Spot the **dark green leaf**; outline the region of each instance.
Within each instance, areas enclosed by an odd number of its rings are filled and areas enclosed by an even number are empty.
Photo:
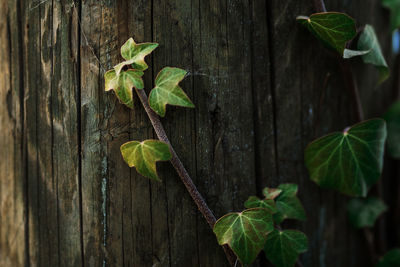
[[[265,244],[267,236],[273,229],[273,222],[271,213],[262,208],[247,209],[240,213],[230,213],[220,218],[215,224],[213,230],[220,245],[228,244],[233,251],[237,256],[241,263],[245,265],[253,262]]]
[[[382,2],[383,6],[387,7],[391,12],[391,26],[392,30],[394,30],[400,27],[400,0],[383,0]]]
[[[355,37],[356,33],[356,28],[354,19],[347,15],[347,14],[335,12],[326,12],[324,13],[319,13],[313,14],[309,17],[301,16],[297,17],[297,21],[308,28],[324,45],[337,51],[342,56],[347,42]]]
[[[379,178],[381,174],[383,163],[384,145],[386,138],[386,124],[384,120],[380,119],[373,119],[356,124],[347,130],[330,134],[316,140],[309,144],[305,151],[305,163],[312,180],[322,187],[327,188],[335,189],[342,193],[352,196],[366,196],[370,186],[374,184]]]
[[[270,199],[262,199],[262,200],[255,196],[250,196],[246,202],[244,204],[245,207],[248,208],[264,208],[271,212],[272,214],[277,212],[276,206],[274,200]]]
[[[300,254],[306,252],[308,248],[308,241],[307,236],[303,233],[299,231],[293,230],[285,230],[283,231],[275,230],[267,236],[267,240],[265,244],[264,250],[267,258],[274,266],[285,267],[293,267],[299,255]]]
[[[276,206],[278,212],[273,215],[274,221],[279,225],[283,220],[288,219],[306,220],[306,215],[303,207],[300,201],[297,196],[298,185],[294,184],[282,184],[277,188],[283,191],[277,196],[275,200]]]
[[[350,201],[348,205],[348,213],[350,222],[355,228],[373,227],[375,223],[379,216],[387,210],[387,207],[383,201],[374,197],[370,197],[365,199],[355,198]]]
[[[143,71],[147,69],[148,67],[144,59],[147,55],[151,53],[154,49],[158,47],[158,43],[146,43],[136,44],[132,37],[121,47],[121,55],[125,60],[124,62],[120,63],[114,67],[117,75],[119,74],[124,66],[132,66],[132,68]]]
[[[393,104],[384,115],[384,119],[386,120],[387,126],[388,135],[387,140],[387,146],[389,154],[393,157],[397,159],[400,159],[400,101],[398,101]]]
[[[193,108],[195,106],[193,104],[178,84],[185,76],[187,72],[184,70],[178,68],[166,67],[160,71],[156,78],[155,83],[155,88],[150,92],[149,99],[149,103],[151,107],[156,113],[162,117],[165,117],[166,107],[167,104],[185,107]]]
[[[119,100],[124,104],[130,108],[133,108],[133,97],[132,88],[134,87],[138,89],[143,89],[144,85],[142,80],[143,72],[141,71],[131,69],[120,73],[117,75],[114,69],[113,69],[106,72],[104,76],[105,78],[105,91],[114,90]]]
[[[156,169],[156,161],[166,161],[171,159],[171,153],[168,144],[157,140],[146,140],[142,142],[135,141],[127,142],[121,146],[121,152],[124,159],[127,164],[131,167],[135,167],[138,173],[144,176],[155,180],[160,181]]]
[[[380,78],[379,82],[382,82],[388,78],[389,74],[389,69],[385,59],[382,53],[380,45],[373,27],[370,25],[366,25],[363,31],[360,36],[358,43],[358,49],[366,51],[368,50],[371,52],[362,56],[363,61],[370,64],[374,65],[378,70],[380,74]]]
[[[377,267],[400,267],[400,248],[395,248],[397,249],[393,249],[386,253],[383,258],[381,258],[379,262],[376,266]]]

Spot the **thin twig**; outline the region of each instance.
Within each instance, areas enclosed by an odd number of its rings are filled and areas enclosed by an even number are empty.
[[[210,209],[202,196],[197,189],[184,166],[177,155],[170,142],[167,136],[163,126],[158,116],[150,107],[148,103],[148,99],[146,93],[143,89],[136,89],[137,94],[148,116],[159,139],[169,145],[172,156],[170,161],[173,166],[180,177],[187,190],[197,206],[199,210],[202,214],[211,228],[215,225],[216,219],[214,215]],[[224,245],[223,248],[227,258],[232,267],[234,266],[236,261],[236,257],[233,253],[228,246]]]

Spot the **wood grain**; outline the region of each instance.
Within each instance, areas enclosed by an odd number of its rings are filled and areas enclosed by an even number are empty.
[[[313,12],[313,1],[177,0],[138,1],[116,0],[43,0],[0,0],[0,194],[0,266],[227,266],[227,261],[213,234],[193,203],[173,168],[166,162],[157,165],[163,183],[151,182],[126,166],[120,155],[120,145],[129,140],[142,140],[156,137],[145,113],[137,100],[132,111],[121,105],[112,93],[104,91],[103,73],[121,60],[119,48],[131,36],[138,42],[157,42],[161,45],[146,60],[150,67],[144,76],[146,93],[152,88],[156,74],[165,66],[181,67],[189,72],[181,86],[197,106],[194,110],[167,106],[167,117],[162,120],[173,146],[202,194],[217,217],[231,211],[240,211],[249,195],[260,194],[263,187],[286,182],[299,183],[299,193],[309,219],[304,223],[288,222],[284,227],[301,229],[308,234],[311,249],[300,258],[304,266],[367,266],[363,236],[348,226],[345,208],[347,198],[319,188],[309,180],[303,161],[304,147],[313,139],[334,130],[339,130],[355,122],[351,107],[336,60],[309,34],[295,22],[296,15],[308,15]],[[362,0],[340,1],[326,0],[327,10],[347,12],[362,24],[374,24],[389,64],[393,64],[387,14],[376,0],[367,5]],[[392,79],[378,87],[376,70],[355,59],[354,63],[366,117],[378,117],[392,100]],[[384,181],[388,192],[395,176],[396,162],[385,168]],[[267,259],[260,257],[252,266],[268,266]],[[399,239],[388,235],[391,246],[398,245]],[[393,197],[387,197],[388,205],[399,200]],[[398,217],[388,217],[388,222],[394,225]]]

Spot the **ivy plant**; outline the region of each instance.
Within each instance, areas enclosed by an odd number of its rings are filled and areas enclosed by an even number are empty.
[[[319,39],[323,45],[337,54],[349,90],[352,94],[358,117],[360,122],[339,132],[328,134],[310,143],[305,149],[305,164],[309,172],[311,180],[322,187],[336,190],[342,193],[356,198],[350,200],[347,207],[349,220],[354,227],[365,229],[366,239],[371,251],[375,251],[374,244],[370,244],[372,235],[368,233],[379,218],[388,208],[381,198],[368,195],[369,189],[378,182],[382,173],[385,144],[388,135],[388,150],[393,157],[400,157],[400,148],[398,140],[400,140],[400,107],[399,103],[395,103],[381,119],[364,120],[362,107],[354,77],[346,60],[360,56],[364,63],[375,65],[379,73],[379,82],[385,81],[389,76],[389,69],[380,47],[378,39],[373,26],[367,24],[357,33],[355,20],[346,14],[337,12],[326,12],[324,0],[314,1],[318,13],[307,16],[298,16],[297,20]],[[396,249],[387,253],[375,266],[400,266],[400,251]],[[400,0],[383,0],[383,5],[391,9],[392,13],[392,29],[399,27]],[[349,49],[355,45],[356,49]]]

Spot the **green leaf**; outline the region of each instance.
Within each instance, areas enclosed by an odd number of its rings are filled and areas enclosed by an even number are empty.
[[[386,120],[387,126],[388,135],[387,138],[387,146],[389,154],[393,157],[397,159],[400,159],[400,101],[397,101],[390,107],[386,113],[385,112],[384,119]]]
[[[384,120],[380,119],[372,119],[357,124],[341,132],[332,133],[316,140],[309,144],[305,151],[305,164],[310,174],[310,178],[319,185],[324,188],[335,189],[342,193],[352,196],[366,196],[370,186],[376,183],[381,174],[383,163],[384,145],[386,138],[386,124]]]
[[[400,27],[400,0],[383,0],[382,3],[386,8],[390,9],[391,13],[391,26],[392,30],[394,30]]]
[[[272,200],[279,196],[282,191],[281,189],[275,188],[269,188],[267,187],[263,189],[263,194],[266,198],[267,199],[272,199]]]
[[[120,73],[117,75],[114,69],[106,72],[104,76],[105,78],[105,91],[114,90],[118,99],[124,104],[130,108],[133,108],[133,97],[132,88],[134,87],[138,89],[143,89],[144,85],[142,80],[143,72],[141,71],[131,69]]]
[[[365,199],[355,198],[350,201],[347,208],[350,222],[355,228],[373,227],[375,223],[379,216],[387,210],[387,206],[385,204],[380,198],[370,197]]]
[[[169,147],[166,143],[156,140],[146,140],[142,142],[135,141],[127,142],[121,146],[121,152],[124,159],[127,164],[131,167],[135,167],[138,173],[144,176],[154,180],[161,181],[157,175],[156,166],[156,161],[165,161],[170,160],[172,156]]]
[[[117,64],[114,68],[117,75],[120,73],[123,67],[128,65],[132,65],[132,68],[143,71],[147,69],[148,67],[144,59],[147,55],[151,53],[154,49],[158,47],[158,43],[144,43],[136,44],[133,38],[129,38],[121,48],[121,55],[125,60],[124,62]]]
[[[272,214],[277,212],[276,206],[274,200],[270,199],[262,199],[262,200],[255,196],[250,196],[246,202],[244,204],[245,207],[248,208],[264,208],[271,212]]]
[[[156,113],[162,117],[165,117],[166,107],[167,104],[178,106],[193,108],[194,106],[188,97],[184,92],[180,86],[178,85],[183,79],[187,73],[186,71],[178,68],[166,67],[159,72],[156,78],[155,82],[155,86],[150,93],[149,98],[149,102],[150,106]]]
[[[370,53],[371,50],[361,51],[356,50],[344,49],[343,58],[348,59],[353,57],[365,55],[369,53]]]
[[[273,215],[273,218],[276,223],[279,224],[286,219],[294,219],[303,221],[306,220],[306,216],[305,211],[300,201],[297,196],[298,186],[295,184],[282,184],[277,187],[282,191],[276,199],[275,198],[276,207],[278,211],[277,213]]]
[[[306,252],[308,248],[308,241],[307,236],[303,233],[299,231],[293,230],[285,230],[283,231],[275,230],[267,236],[267,240],[265,244],[264,250],[267,258],[274,266],[285,267],[293,267],[299,255],[300,254]]]
[[[320,40],[323,44],[329,48],[336,50],[342,56],[347,42],[355,37],[356,33],[356,28],[354,19],[347,15],[347,14],[335,12],[326,12],[324,13],[320,13],[312,14],[310,17],[302,16],[297,17],[297,21],[303,25]]]
[[[262,208],[246,209],[245,211],[238,213],[229,213],[219,219],[215,224],[213,230],[220,245],[228,244],[233,251],[237,256],[241,263],[245,265],[253,262],[262,248],[263,248],[267,238],[267,236],[273,229],[273,222],[271,213]]]
[[[376,267],[399,267],[400,265],[400,248],[395,248],[386,253],[380,260]]]
[[[358,50],[370,50],[370,53],[366,54],[362,56],[364,63],[368,63],[374,65],[378,70],[380,74],[380,78],[379,82],[383,82],[385,80],[389,77],[389,69],[385,59],[382,53],[380,45],[373,27],[367,24],[364,29],[360,36],[357,46],[358,46]]]

